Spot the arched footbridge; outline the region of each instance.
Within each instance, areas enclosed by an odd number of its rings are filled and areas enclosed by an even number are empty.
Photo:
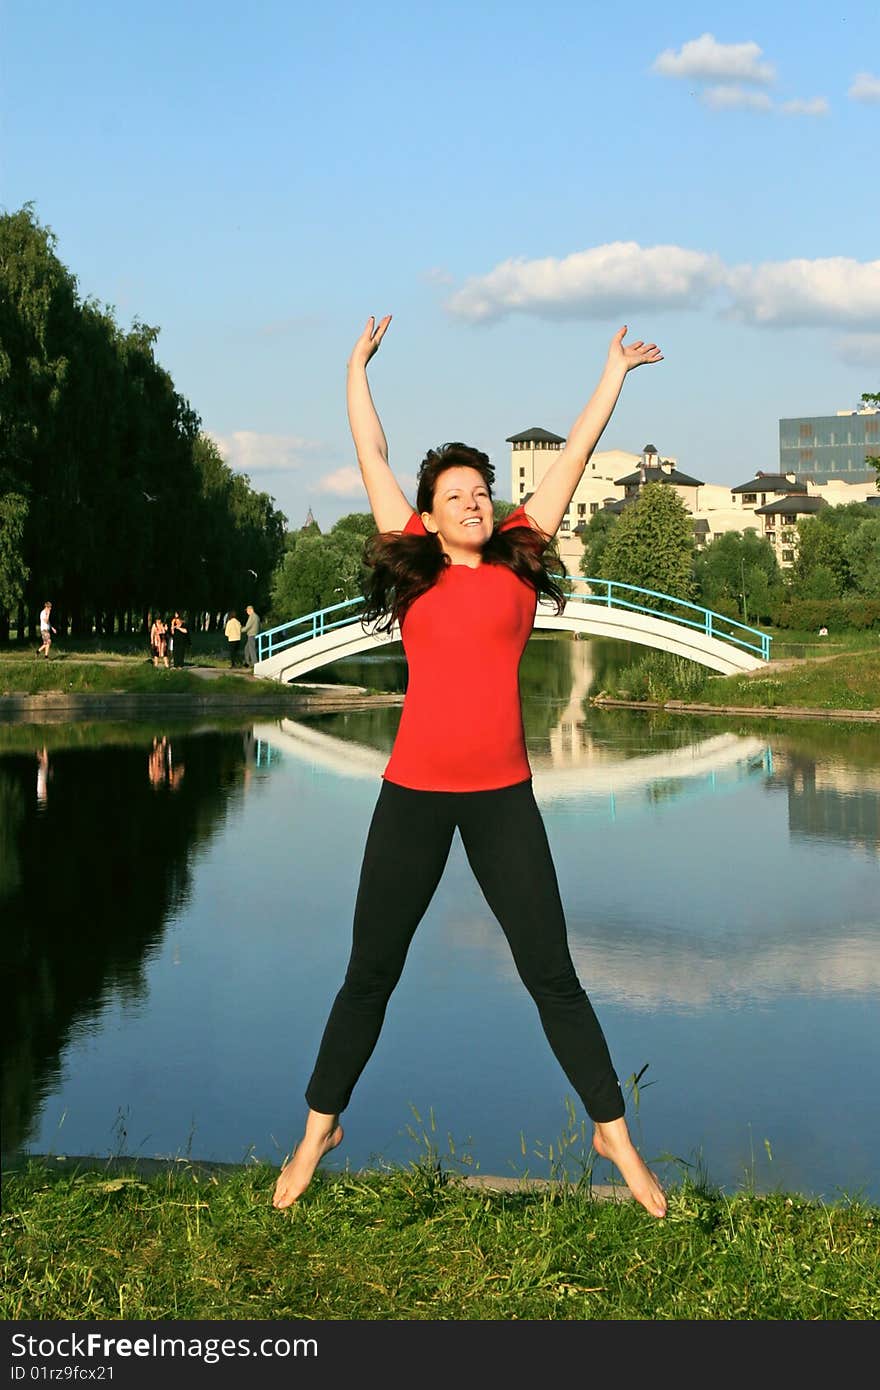
[[[553,605],[538,603],[534,628],[613,638],[677,654],[727,676],[760,668],[770,659],[770,635],[690,602],[644,588],[596,578],[572,576],[565,611],[557,616]],[[329,663],[401,640],[398,626],[383,634],[362,623],[363,597],[356,597],[297,618],[259,633],[254,675],[288,683]]]

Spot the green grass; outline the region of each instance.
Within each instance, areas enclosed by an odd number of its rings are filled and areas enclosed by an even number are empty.
[[[37,658],[31,653],[5,653],[0,658],[0,694],[36,695],[53,692],[72,694],[144,694],[148,695],[189,694],[204,699],[219,696],[277,703],[286,688],[277,682],[256,680],[246,674],[222,674],[206,678],[195,673],[191,668],[156,668],[142,656],[98,652],[86,654],[69,652],[54,654],[48,659]],[[222,664],[219,659],[199,658],[199,666],[228,666],[228,660]]]
[[[317,1175],[305,1198],[285,1213],[270,1206],[276,1171],[258,1164],[218,1176],[183,1162],[150,1179],[123,1170],[56,1173],[39,1161],[4,1175],[2,1318],[9,1320],[40,1319],[597,1320],[875,1320],[880,1314],[880,1209],[855,1200],[827,1205],[784,1194],[723,1196],[693,1181],[670,1190],[668,1217],[658,1223],[633,1202],[596,1201],[588,1181],[516,1194],[469,1189],[428,1158],[408,1169],[367,1174]]]
[[[870,710],[880,708],[880,646],[875,639],[874,648],[840,654],[828,660],[812,661],[786,669],[710,680],[705,689],[706,696],[712,704],[767,707],[784,706],[821,709]]]
[[[799,664],[788,667],[760,669],[751,673],[721,678],[698,664],[666,652],[650,652],[612,676],[604,693],[616,698],[665,703],[672,700],[721,706],[771,708],[785,706],[806,709],[875,710],[880,708],[880,642],[875,634],[869,642],[861,633],[850,647],[842,643],[837,649],[822,647],[818,653],[810,652]],[[773,653],[777,659],[784,659],[780,653]]]

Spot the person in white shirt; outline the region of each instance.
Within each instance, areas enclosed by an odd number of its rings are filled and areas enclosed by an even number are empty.
[[[41,645],[36,654],[41,655],[48,659],[52,639],[52,635],[56,633],[56,629],[52,626],[50,617],[52,606],[51,601],[46,601],[40,615],[40,623]]]
[[[224,631],[228,643],[230,656],[230,664],[233,668],[240,664],[240,644],[242,632],[242,626],[233,610],[228,616]]]

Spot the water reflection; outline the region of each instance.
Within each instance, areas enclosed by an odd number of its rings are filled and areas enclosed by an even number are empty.
[[[819,841],[833,839],[859,846],[876,859],[880,845],[880,768],[852,767],[838,761],[819,761],[807,752],[785,747],[778,754],[769,790],[787,792],[789,827],[792,837]]]
[[[346,954],[363,837],[401,711],[388,706],[298,721],[266,720],[240,727],[0,728],[0,913],[4,956],[3,1147],[53,1147],[58,1110],[70,1107],[76,1151],[106,1152],[106,1128],[121,1103],[143,1114],[146,1151],[179,1152],[198,1111],[198,1155],[235,1161],[252,1143],[268,1157],[278,1122],[299,1117],[298,1067],[304,1082]],[[584,697],[597,680],[595,644],[548,637],[529,644],[522,674],[529,754],[559,873],[575,961],[628,1072],[646,1061],[667,1084],[656,1112],[658,1148],[686,1154],[705,1123],[715,1145],[709,1172],[724,1183],[727,1151],[752,1123],[796,1149],[801,1166],[791,1180],[809,1189],[874,1172],[879,1123],[863,1106],[865,1079],[877,1070],[876,1000],[880,991],[877,849],[880,826],[880,737],[871,729],[710,721],[589,708]],[[547,1055],[500,933],[457,847],[417,942],[379,1050],[357,1094],[346,1159],[356,1165],[391,1152],[408,1097],[445,1104],[457,1134],[488,1124],[480,1157],[485,1171],[506,1171],[524,1113],[546,1138],[565,1088]],[[804,1130],[809,1116],[849,1134],[850,1158]],[[375,672],[346,680],[379,687]],[[388,682],[400,665],[383,653]]]
[[[3,1147],[14,1149],[25,1140],[42,1100],[58,1079],[60,1055],[71,1036],[97,1019],[115,994],[131,999],[147,996],[146,963],[159,944],[168,920],[184,911],[190,898],[195,861],[226,816],[243,783],[246,752],[241,734],[185,736],[136,734],[128,746],[100,745],[85,751],[64,746],[63,730],[48,731],[37,755],[36,796],[32,762],[23,753],[0,760],[0,902],[4,984],[3,1033]]]

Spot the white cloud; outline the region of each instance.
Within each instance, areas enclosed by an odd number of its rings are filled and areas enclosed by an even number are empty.
[[[711,33],[705,33],[698,38],[686,42],[678,52],[670,48],[658,55],[652,66],[654,71],[669,77],[741,82],[763,84],[773,82],[776,70],[772,64],[760,61],[763,50],[754,42],[727,44],[719,43]]]
[[[829,102],[823,96],[809,99],[794,99],[786,101],[781,104],[781,109],[783,113],[791,115],[826,115],[830,109]]]
[[[789,326],[807,324],[875,323],[880,321],[880,261],[861,263],[843,256],[811,260],[801,259],[752,266],[744,265],[731,268],[727,276],[727,285],[732,296],[732,311],[735,316],[758,325]]]
[[[364,504],[366,510],[367,498],[366,490],[359,469],[353,466],[343,466],[315,481],[308,489],[310,493],[343,499],[356,499]],[[405,495],[415,497],[417,485],[415,475],[395,473],[395,477]]]
[[[343,498],[354,498],[365,499],[366,495],[363,481],[359,469],[352,466],[343,466],[330,473],[323,476],[310,485],[309,492]]]
[[[440,285],[448,285],[454,282],[454,277],[446,270],[441,267],[431,267],[422,273],[421,278],[428,283]]]
[[[772,110],[772,102],[767,93],[749,90],[740,86],[723,84],[707,88],[701,94],[700,99],[706,105],[714,109],[722,110],[733,109]]]
[[[296,436],[268,434],[245,430],[239,430],[228,435],[210,434],[219,448],[229,466],[235,471],[249,474],[271,472],[276,473],[297,470],[306,463],[309,456],[321,451],[323,447],[320,443]]]
[[[835,340],[833,347],[836,356],[845,363],[859,367],[880,367],[880,333],[849,333]]]
[[[856,326],[880,322],[880,261],[862,262],[842,257],[726,266],[718,256],[677,246],[642,247],[634,242],[619,242],[588,249],[561,259],[507,260],[483,276],[472,277],[445,305],[453,316],[474,323],[490,322],[517,312],[548,319],[625,318],[629,311],[696,309],[713,302],[720,312],[757,326],[827,325]]]
[[[880,102],[880,77],[868,72],[864,71],[857,74],[848,90],[848,94],[851,99],[860,102],[873,103]]]
[[[694,307],[704,301],[723,277],[724,269],[719,257],[674,246],[643,247],[633,242],[616,242],[577,252],[563,259],[507,260],[485,275],[470,278],[449,300],[446,308],[455,316],[473,322],[488,322],[515,311],[535,313],[548,318],[574,318],[620,316],[627,309]]]

